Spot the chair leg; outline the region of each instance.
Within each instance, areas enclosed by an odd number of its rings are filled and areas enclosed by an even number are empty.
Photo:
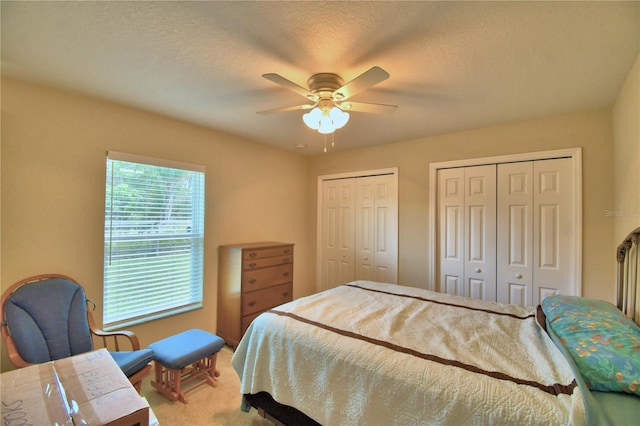
[[[140,393],[142,384],[142,380],[147,377],[150,373],[151,368],[151,364],[148,364],[142,369],[136,373],[129,377],[129,380],[138,393]]]

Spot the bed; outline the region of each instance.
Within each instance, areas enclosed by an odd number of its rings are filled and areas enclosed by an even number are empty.
[[[254,408],[275,423],[290,425],[467,424],[635,424],[640,416],[640,345],[638,276],[640,227],[627,236],[618,249],[618,306],[602,301],[558,295],[545,299],[538,308],[508,305],[448,295],[410,287],[366,281],[356,281],[282,305],[262,314],[253,321],[233,354],[232,365],[240,377],[244,411]]]

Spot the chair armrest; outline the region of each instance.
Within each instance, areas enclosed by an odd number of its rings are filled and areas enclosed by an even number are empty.
[[[138,338],[133,332],[127,331],[119,331],[109,332],[102,330],[97,327],[92,313],[90,309],[87,309],[87,316],[91,333],[102,340],[102,347],[112,350],[118,351],[127,349],[120,349],[120,343],[124,338],[132,348],[129,350],[139,350],[140,346]]]

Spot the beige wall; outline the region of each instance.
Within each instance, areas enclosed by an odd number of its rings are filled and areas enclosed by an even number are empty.
[[[609,220],[615,223],[615,242],[621,241],[634,228],[640,226],[640,55],[639,55],[620,92],[613,110],[613,127],[614,143],[613,147],[614,169],[614,202]]]
[[[307,158],[243,140],[220,132],[104,102],[9,80],[2,80],[2,240],[2,290],[18,280],[33,275],[50,272],[68,274],[83,283],[90,298],[102,306],[104,201],[105,187],[105,152],[111,150],[206,165],[206,188],[204,308],[132,327],[144,346],[158,339],[186,329],[196,327],[216,332],[217,247],[222,244],[255,241],[283,241],[295,243],[294,297],[313,291],[313,275],[309,237],[307,206],[311,203],[305,179],[308,163]],[[10,367],[3,349],[2,370]],[[101,310],[95,317],[101,323]]]
[[[613,248],[613,222],[602,213],[613,205],[612,138],[611,115],[609,109],[510,124],[470,131],[449,134],[366,149],[349,151],[314,157],[311,163],[312,182],[309,188],[316,198],[316,177],[328,174],[398,166],[399,173],[399,283],[426,288],[429,274],[427,245],[431,236],[428,231],[429,209],[429,163],[436,162],[577,147],[582,147],[583,162],[583,295],[614,301],[614,283],[612,279],[616,262],[612,259]]]
[[[583,147],[583,295],[614,300],[614,268],[613,249],[621,233],[640,221],[637,217],[610,217],[605,211],[640,208],[640,165],[638,83],[640,72],[637,60],[613,109],[572,114],[426,138],[389,145],[306,158],[260,145],[220,132],[108,103],[11,80],[2,79],[0,278],[3,290],[18,279],[44,272],[61,272],[79,279],[100,307],[102,296],[102,281],[105,151],[112,150],[206,165],[205,305],[202,309],[133,327],[144,346],[157,339],[193,326],[216,331],[217,247],[221,244],[262,240],[281,240],[296,243],[294,297],[313,293],[315,284],[315,258],[317,177],[321,175],[393,167],[399,167],[399,282],[425,288],[429,272],[427,259],[429,207],[429,163],[436,162],[566,148]],[[10,368],[2,351],[2,371]]]

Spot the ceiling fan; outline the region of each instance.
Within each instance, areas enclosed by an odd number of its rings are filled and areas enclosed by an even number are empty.
[[[267,114],[290,111],[312,109],[310,113],[304,115],[303,119],[308,126],[322,133],[331,133],[346,124],[349,116],[347,112],[386,113],[393,112],[397,107],[396,105],[356,102],[348,101],[348,99],[365,90],[389,78],[389,74],[380,67],[375,66],[367,71],[345,84],[342,77],[333,73],[317,73],[309,77],[307,81],[308,89],[298,85],[278,74],[273,73],[263,74],[262,77],[272,82],[295,92],[305,97],[310,103],[261,111],[257,114]]]

